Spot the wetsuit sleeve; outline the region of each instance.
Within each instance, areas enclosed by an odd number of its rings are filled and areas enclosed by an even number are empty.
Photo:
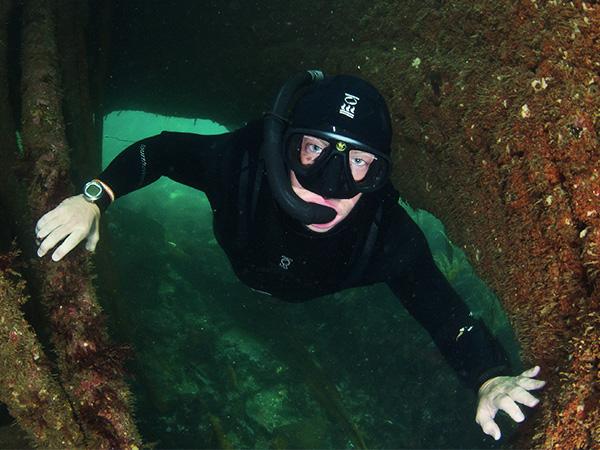
[[[448,363],[452,366],[463,383],[476,390],[489,378],[510,373],[508,358],[504,350],[482,321],[474,317],[466,305],[435,264],[424,235],[414,222],[407,215],[402,226],[394,236],[403,236],[401,244],[396,246],[387,258],[393,265],[389,272],[387,283],[409,312],[428,332]]]
[[[97,178],[109,186],[118,198],[154,182],[162,176],[167,176],[176,181],[206,192],[212,186],[216,185],[215,181],[219,176],[220,167],[225,157],[224,152],[230,151],[231,146],[226,144],[233,139],[235,133],[230,133],[212,136],[208,136],[189,133],[165,132],[158,135],[146,138],[131,145],[121,152]]]

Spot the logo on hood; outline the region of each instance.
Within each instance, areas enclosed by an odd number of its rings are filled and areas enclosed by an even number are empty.
[[[356,96],[348,93],[345,93],[344,103],[340,106],[339,113],[344,115],[352,119],[354,118],[356,105],[360,99]]]

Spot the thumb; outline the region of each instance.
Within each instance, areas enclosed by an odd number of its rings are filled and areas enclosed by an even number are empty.
[[[94,251],[99,240],[99,234],[97,230],[93,230],[90,234],[89,233],[86,239],[86,244],[85,246],[86,250],[93,252]]]
[[[94,251],[99,240],[99,211],[97,205],[93,205],[94,209],[95,208],[91,224],[90,230],[86,238],[86,244],[85,246],[87,250],[92,252]]]

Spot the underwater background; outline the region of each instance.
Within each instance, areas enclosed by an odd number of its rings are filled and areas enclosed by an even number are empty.
[[[523,448],[590,449],[600,443],[600,408],[597,371],[600,351],[600,4],[586,0],[333,0],[326,2],[255,0],[1,0],[0,5],[0,448]],[[379,88],[390,105],[394,129],[392,181],[404,199],[402,204],[425,231],[438,266],[477,315],[482,317],[510,352],[514,364],[541,365],[546,387],[539,393],[541,402],[519,427],[501,415],[502,441],[495,443],[474,423],[475,393],[462,387],[427,335],[384,286],[348,290],[304,304],[281,303],[254,293],[239,283],[212,235],[210,211],[204,195],[164,180],[120,200],[103,215],[100,246],[92,257],[81,248],[57,264],[35,255],[34,223],[39,217],[79,189],[127,144],[165,129],[213,134],[238,127],[267,111],[278,88],[293,72],[314,68],[363,76]]]

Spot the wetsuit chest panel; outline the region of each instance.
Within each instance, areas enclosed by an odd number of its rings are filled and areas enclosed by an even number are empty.
[[[241,280],[254,289],[267,292],[285,300],[299,301],[336,291],[347,275],[348,269],[355,243],[349,232],[338,233],[332,236],[325,237],[295,230],[274,204],[270,195],[266,192],[261,192],[256,215],[256,220],[251,232],[249,243],[246,248],[240,250],[239,257],[231,260],[234,269]]]

